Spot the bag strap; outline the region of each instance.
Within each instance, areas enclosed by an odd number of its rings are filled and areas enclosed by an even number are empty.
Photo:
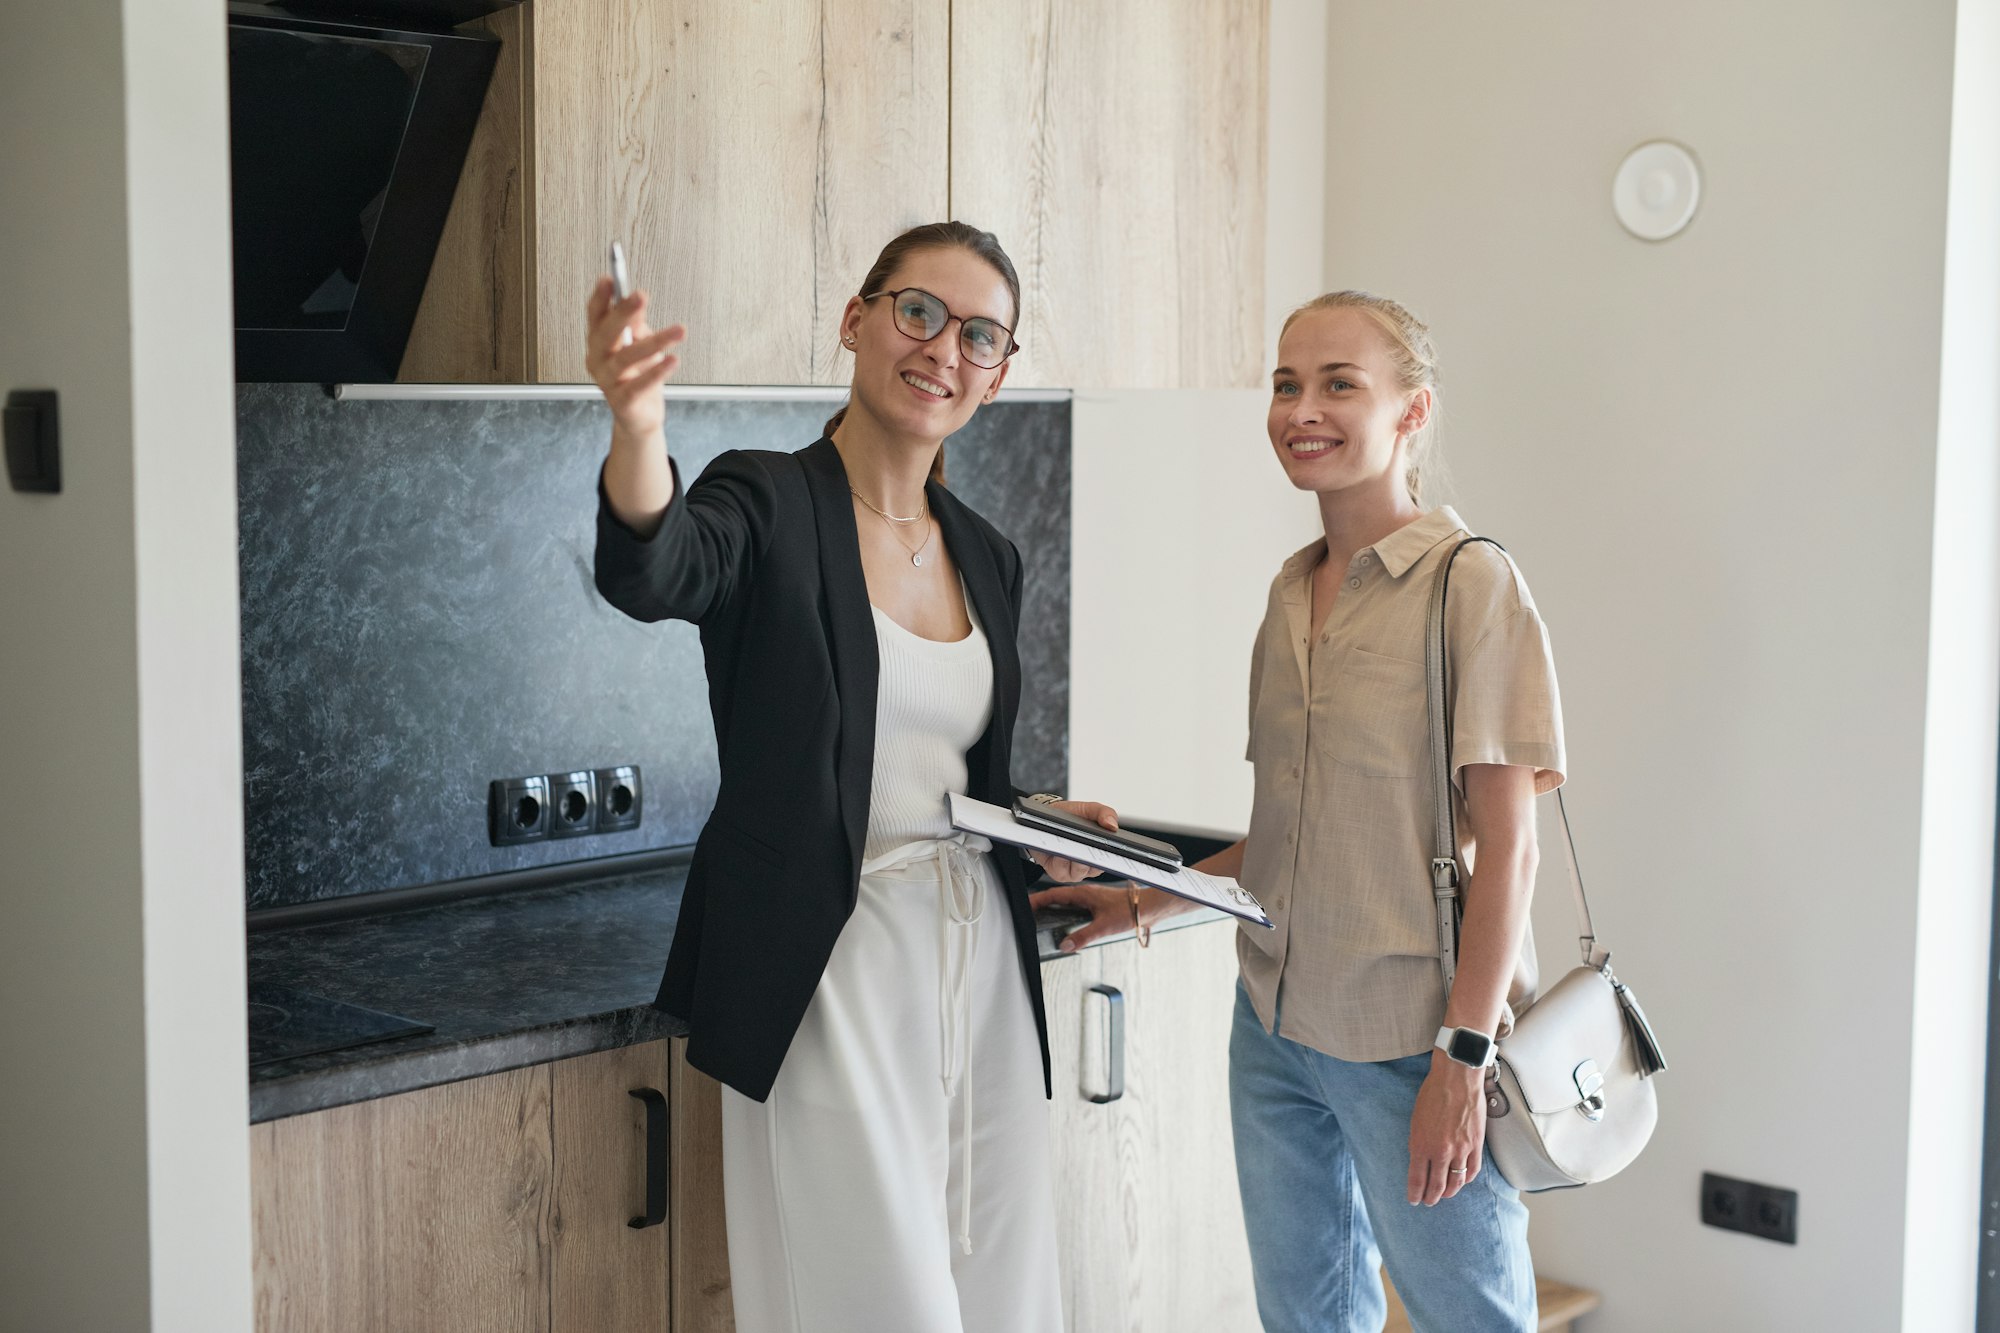
[[[1455,830],[1455,813],[1450,790],[1449,669],[1446,617],[1449,578],[1453,562],[1468,545],[1484,542],[1506,554],[1503,546],[1489,538],[1470,535],[1459,541],[1441,562],[1433,580],[1426,636],[1427,699],[1434,812],[1434,836],[1431,866],[1440,964],[1447,999],[1455,982],[1460,904],[1461,877]],[[1564,802],[1558,788],[1557,801],[1564,837],[1563,841],[1579,929],[1580,952],[1585,965],[1602,969],[1611,955],[1598,947]]]

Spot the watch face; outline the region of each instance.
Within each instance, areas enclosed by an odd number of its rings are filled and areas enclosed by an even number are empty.
[[[1448,1054],[1455,1060],[1466,1065],[1483,1066],[1492,1043],[1490,1039],[1478,1033],[1459,1028],[1452,1036]]]

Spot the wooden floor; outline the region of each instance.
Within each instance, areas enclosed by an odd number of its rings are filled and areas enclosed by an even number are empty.
[[[1599,1308],[1601,1301],[1597,1293],[1558,1282],[1545,1277],[1538,1277],[1537,1284],[1540,1319],[1539,1326],[1540,1333],[1573,1333],[1572,1320]],[[1383,1333],[1412,1333],[1412,1325],[1385,1272],[1383,1279],[1389,1300],[1389,1314]]]

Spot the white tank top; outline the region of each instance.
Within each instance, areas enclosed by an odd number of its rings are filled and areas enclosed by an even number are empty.
[[[952,837],[945,795],[967,791],[966,751],[984,735],[992,713],[993,673],[988,642],[967,597],[971,633],[956,642],[940,642],[916,636],[871,604],[878,642],[879,673],[870,811],[864,860],[872,860],[908,843]]]

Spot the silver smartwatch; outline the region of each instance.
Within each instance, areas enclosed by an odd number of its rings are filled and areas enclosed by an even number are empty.
[[[1455,1062],[1475,1068],[1487,1068],[1496,1061],[1498,1045],[1492,1036],[1473,1029],[1444,1026],[1439,1029],[1434,1045]]]

